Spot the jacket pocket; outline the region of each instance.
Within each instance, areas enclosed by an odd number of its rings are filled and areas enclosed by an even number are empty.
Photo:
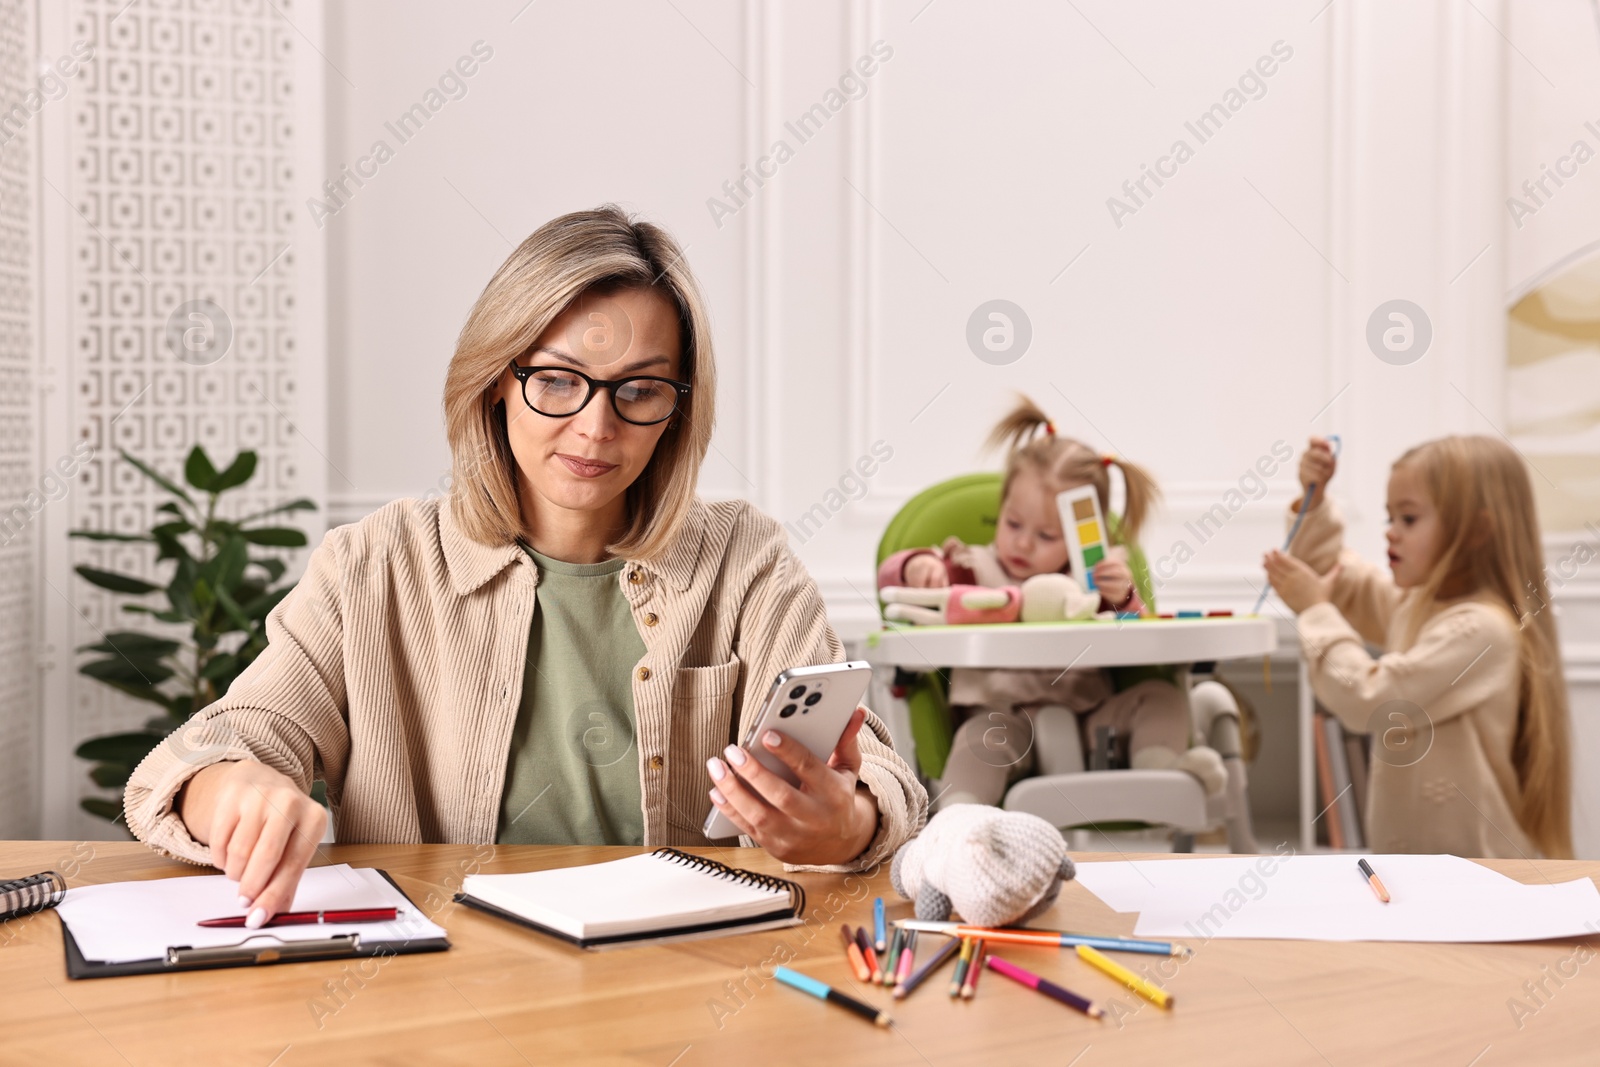
[[[734,696],[741,676],[743,662],[732,656],[726,663],[703,667],[678,668],[674,677],[669,750],[668,795],[673,799],[666,816],[669,826],[691,833],[701,842],[700,830],[712,807],[707,793],[712,784],[705,763],[713,756],[720,756],[725,746],[738,739],[733,737]]]

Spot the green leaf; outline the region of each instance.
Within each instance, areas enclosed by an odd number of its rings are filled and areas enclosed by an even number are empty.
[[[196,443],[189,453],[185,463],[185,477],[190,485],[203,491],[213,491],[213,485],[218,477],[218,473],[202,446]]]
[[[110,591],[137,595],[157,591],[162,587],[135,577],[97,569],[83,565],[74,568],[78,574],[92,584]]]
[[[250,561],[254,564],[261,567],[267,572],[269,584],[281,578],[286,569],[286,564],[284,560],[277,558],[257,558]]]
[[[90,661],[79,666],[78,672],[101,681],[118,683],[132,687],[144,686],[153,688],[172,677],[174,672],[168,667],[155,660],[119,654],[103,659]]]
[[[229,466],[212,483],[209,488],[213,492],[219,493],[243,484],[253,476],[257,465],[257,452],[246,450],[240,452]]]
[[[177,559],[173,575],[168,584],[166,593],[173,610],[179,617],[176,621],[191,621],[199,615],[193,595],[193,589],[199,567],[192,558],[186,555]]]
[[[252,619],[262,620],[292,591],[292,587],[286,587],[268,592],[242,605],[243,612]]]
[[[230,590],[238,584],[249,561],[247,544],[240,538],[235,537],[228,540],[214,557],[201,566],[198,574],[216,588]]]
[[[221,605],[225,613],[238,629],[247,630],[251,627],[251,619],[225,589],[219,586],[216,591],[217,602]]]
[[[299,498],[286,503],[242,517],[237,521],[244,523],[281,513],[306,510],[317,510],[314,502],[308,498]]]
[[[121,788],[125,786],[132,772],[132,767],[115,763],[101,763],[90,770],[89,775],[96,784],[104,788]]]
[[[179,519],[174,521],[163,523],[151,528],[152,538],[173,537],[190,532],[195,528],[185,519]]]
[[[148,731],[140,731],[104,735],[86,740],[75,749],[75,754],[78,758],[103,763],[118,763],[134,768],[158,744],[163,740],[163,735]]]
[[[112,655],[124,655],[136,658],[160,659],[177,651],[181,645],[176,641],[137,631],[114,631],[104,634],[102,642],[78,647],[78,652],[97,652]]]
[[[87,797],[79,799],[81,809],[95,816],[114,822],[122,821],[122,806],[120,802],[96,797]]]
[[[213,682],[237,672],[238,668],[236,657],[231,654],[220,654],[212,658],[200,672],[200,677]]]
[[[195,502],[182,487],[162,475],[152,467],[137,459],[124,450],[119,449],[119,455],[164,489],[193,506]]]
[[[69,538],[106,542],[150,543],[155,539],[151,536],[142,534],[137,535],[85,530],[69,531]]]
[[[244,538],[251,543],[261,545],[296,548],[306,546],[308,541],[304,532],[296,528],[284,527],[261,527],[242,531]]]

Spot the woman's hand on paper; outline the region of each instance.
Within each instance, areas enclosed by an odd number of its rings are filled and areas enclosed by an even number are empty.
[[[286,776],[257,761],[243,760],[213,764],[196,773],[185,786],[180,814],[194,840],[210,846],[213,862],[228,878],[239,883],[240,907],[249,912],[248,926],[255,927],[291,905],[299,881],[324,833],[327,811]]]
[[[781,861],[794,864],[821,865],[842,863],[861,855],[877,831],[878,807],[870,792],[858,788],[861,759],[857,736],[865,720],[866,709],[858,706],[828,761],[821,761],[799,743],[775,731],[766,731],[757,742],[793,769],[801,784],[792,786],[740,747],[728,746],[727,763],[714,757],[707,764],[716,785],[711,794],[712,803],[743,832]]]

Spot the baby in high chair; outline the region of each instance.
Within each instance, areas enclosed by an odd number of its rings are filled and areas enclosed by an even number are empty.
[[[939,807],[962,803],[998,804],[1013,781],[1035,774],[1082,771],[1084,744],[1103,725],[1128,738],[1129,765],[1135,769],[1181,769],[1197,777],[1209,795],[1222,792],[1227,774],[1216,750],[1190,746],[1191,724],[1187,697],[1168,681],[1153,678],[1116,692],[1110,672],[1102,668],[1047,670],[956,668],[950,672],[949,702],[959,722],[943,778]],[[1085,612],[1071,611],[1077,590],[1066,591],[1067,616],[1105,611],[1150,615],[1136,588],[1123,545],[1132,544],[1160,490],[1142,467],[1095,451],[1079,441],[1058,435],[1048,417],[1026,397],[994,427],[987,444],[1008,450],[995,541],[989,545],[967,545],[952,537],[939,548],[911,549],[891,555],[880,568],[877,585],[931,588],[959,585],[1022,587],[1025,604],[1049,583],[1070,572],[1070,560],[1056,499],[1059,493],[1092,484],[1104,514],[1110,515],[1110,467],[1118,467],[1125,483],[1125,506],[1111,534],[1119,544],[1094,566],[1091,576],[1100,601]]]

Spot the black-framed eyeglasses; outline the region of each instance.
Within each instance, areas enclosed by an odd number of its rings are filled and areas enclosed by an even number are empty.
[[[614,411],[621,419],[635,425],[647,426],[659,423],[671,417],[692,388],[689,384],[662,377],[636,376],[615,380],[599,380],[567,367],[543,366],[521,366],[513,358],[510,369],[520,382],[525,403],[535,413],[556,418],[570,417],[583,410],[598,388],[608,390]]]

